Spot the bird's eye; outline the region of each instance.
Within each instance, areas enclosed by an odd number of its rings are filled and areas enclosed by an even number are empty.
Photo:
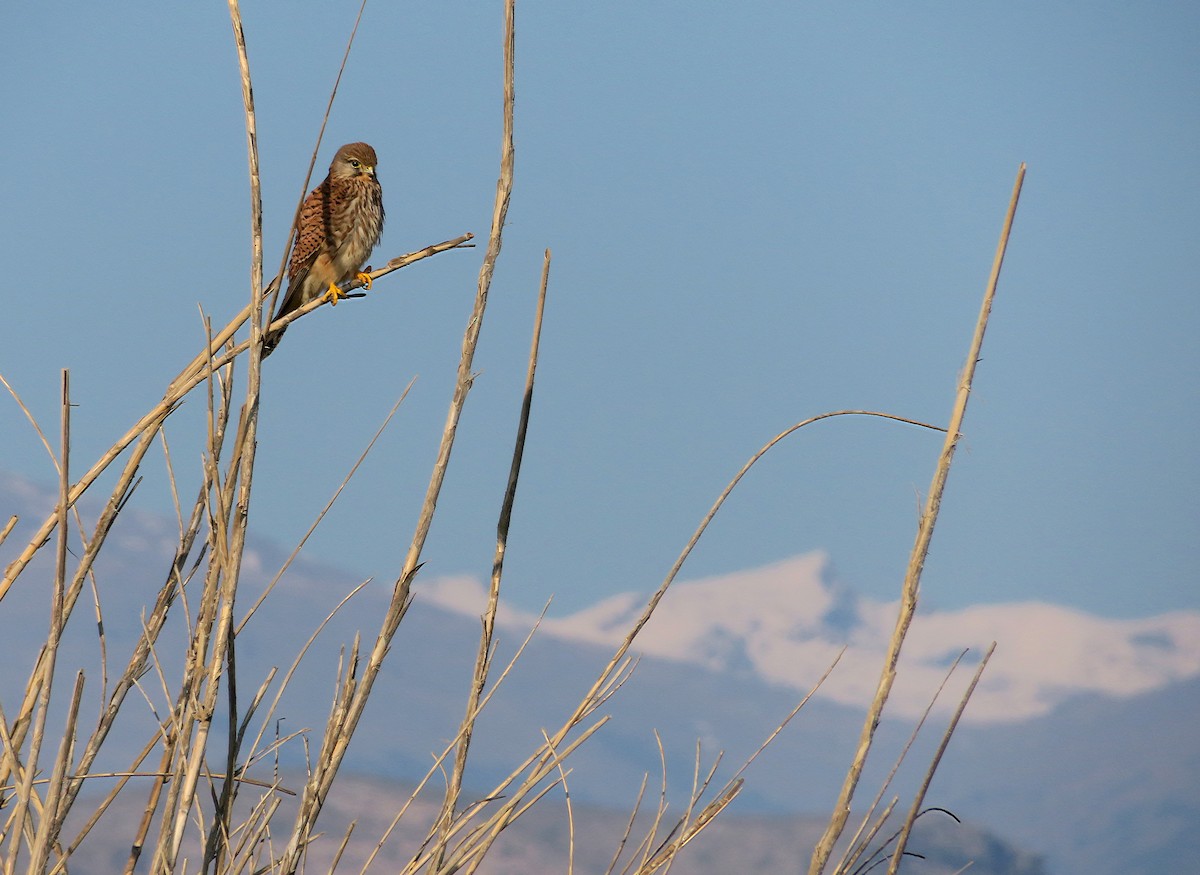
[[[360,162],[356,159],[350,159],[351,166],[357,169],[361,166]]]

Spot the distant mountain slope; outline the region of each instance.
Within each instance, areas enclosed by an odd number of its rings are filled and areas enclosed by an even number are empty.
[[[968,811],[1005,835],[1034,847],[1053,848],[1054,871],[1066,873],[1108,873],[1130,875],[1200,872],[1200,715],[1200,678],[1120,701],[1089,695],[1063,704],[1047,716],[1012,727],[1001,726],[975,727],[956,736],[934,782],[934,794],[955,811]]]
[[[944,656],[981,633],[1000,638],[995,686],[987,701],[1036,703],[1039,715],[964,724],[951,743],[927,800],[1046,857],[1047,875],[1127,875],[1195,871],[1200,854],[1200,740],[1200,679],[1185,676],[1195,641],[1186,640],[1190,614],[1126,623],[1079,616],[1042,605],[1061,629],[1032,624],[1039,637],[1064,641],[1063,654],[1041,642],[1022,644],[1020,607],[1008,606],[1002,623],[979,626],[989,607],[919,617],[899,708],[885,716],[858,798],[871,797],[913,726],[906,713],[927,697],[946,667]],[[845,673],[850,691],[879,671],[865,656],[880,649],[867,630],[890,626],[890,610],[828,583],[826,558],[815,554],[718,581],[682,582],[666,600],[643,645],[651,653],[605,710],[613,719],[572,760],[572,799],[619,810],[630,807],[645,772],[659,780],[660,760],[654,730],[663,738],[671,800],[676,807],[692,781],[697,740],[705,763],[725,750],[717,781],[725,779],[754,751],[826,667],[826,647],[846,639],[865,655]],[[460,722],[483,606],[476,583],[430,578],[419,579],[414,606],[404,621],[351,751],[349,769],[409,781],[422,775]],[[609,640],[620,618],[639,608],[640,597],[628,596],[572,617],[546,622],[483,716],[474,749],[469,786],[488,789],[531,749],[543,728],[557,726],[611,654]],[[747,783],[733,810],[740,815],[829,812],[862,725],[862,707],[841,702],[843,692],[813,699],[746,775]],[[305,638],[360,579],[349,572],[299,560],[237,641],[242,687],[256,686],[271,665],[287,669]],[[97,570],[110,666],[124,660],[140,627],[141,610],[165,576],[175,523],[128,510],[122,516]],[[281,733],[307,728],[314,739],[327,711],[339,652],[359,632],[372,637],[392,582],[379,580],[339,611],[306,657],[278,712]],[[49,555],[36,562],[0,604],[0,695],[8,713],[45,635],[51,566]],[[101,684],[94,610],[87,595],[68,629],[59,665],[64,679],[82,667],[87,675],[83,714],[96,712]],[[0,477],[0,515],[18,512],[24,521],[0,552],[5,563],[54,497],[15,478]],[[243,612],[286,557],[280,548],[255,538],[247,550],[241,600]],[[121,768],[150,731],[149,707],[139,698],[132,703],[101,767]],[[911,793],[946,722],[936,715],[893,788],[902,798]],[[523,618],[506,608],[497,665],[502,664],[524,636]],[[1048,665],[1023,678],[1019,665],[999,662],[1005,653],[1039,654]],[[143,687],[161,713],[168,709],[152,672]],[[283,767],[300,767],[303,748],[294,743],[280,754]],[[939,625],[947,627],[952,646],[922,643]],[[160,667],[169,678],[177,669],[177,657],[164,650]],[[774,672],[794,659],[787,677]]]
[[[574,872],[605,873],[619,845],[629,819],[630,810],[607,810],[573,802],[574,836],[569,833],[567,814],[560,790],[552,793],[501,836],[480,869],[481,875],[560,875],[568,871],[569,841],[574,843]],[[791,816],[741,816],[734,811],[724,814],[681,852],[672,871],[701,875],[802,872],[826,822],[823,818]],[[348,775],[337,783],[320,820],[323,833],[308,850],[306,872],[326,872],[341,839],[354,821],[354,830],[337,871],[358,872],[411,793],[411,786],[399,782]],[[919,820],[909,847],[925,859],[912,858],[902,871],[916,875],[956,875],[969,862],[972,875],[1046,875],[1041,862],[975,825],[958,823],[935,813]],[[427,793],[413,802],[372,864],[371,872],[397,872],[415,855],[437,813],[439,798]],[[125,837],[134,831],[140,811],[137,805],[129,805],[105,818],[107,829],[99,832],[80,862],[71,866],[73,875],[104,875],[121,870],[129,849]],[[637,842],[646,833],[652,811],[642,810],[617,872],[632,858],[640,855]],[[671,808],[658,835],[661,840],[683,811]],[[304,780],[298,775],[283,785],[296,786]],[[282,823],[288,823],[289,809],[284,808]]]

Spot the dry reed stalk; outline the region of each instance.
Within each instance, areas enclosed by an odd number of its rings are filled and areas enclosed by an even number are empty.
[[[701,786],[694,786],[684,815],[668,838],[651,854],[649,850],[657,833],[659,824],[665,811],[666,779],[665,753],[659,740],[660,760],[663,771],[663,781],[658,812],[645,837],[638,845],[644,851],[640,863],[635,870],[636,859],[631,860],[623,872],[647,875],[665,866],[669,869],[679,851],[709,825],[731,803],[744,785],[745,780],[743,776],[749,767],[775,739],[812,698],[832,673],[845,653],[844,647],[822,675],[801,700],[783,719],[717,792],[716,797],[705,805],[693,820],[691,814],[707,790],[716,768],[716,763]],[[625,834],[609,868],[609,873],[615,868],[633,825],[645,786],[644,781]],[[695,767],[699,769],[699,748]]]
[[[564,767],[562,761],[552,749],[559,775],[559,782],[563,789],[567,817],[568,833],[568,848],[567,875],[573,875],[574,871],[575,847],[575,823],[574,812],[567,780],[568,772]],[[542,734],[545,741],[549,746],[551,740],[543,729]],[[548,267],[549,252],[547,249],[547,269]]]
[[[152,782],[149,799],[145,807],[127,859],[124,875],[133,875],[147,838],[152,821],[165,780],[171,774],[165,770],[169,764],[169,753],[164,751],[160,770],[162,779]]]
[[[208,509],[210,556],[190,637],[184,669],[164,746],[170,754],[170,780],[151,864],[151,872],[165,874],[175,870],[197,789],[205,764],[205,755],[221,679],[228,655],[236,579],[227,575],[233,560],[230,549],[231,489],[235,481],[240,444],[235,437],[235,448],[224,483],[218,468],[220,447],[211,428],[206,461],[211,488],[205,501]],[[244,407],[238,431],[240,437],[246,422],[246,411]],[[225,367],[225,380],[232,381],[231,363]],[[217,418],[210,394],[209,419]]]
[[[694,830],[693,814],[697,805],[709,786],[723,757],[723,753],[719,751],[702,782],[700,778],[702,755],[702,746],[697,740],[694,757],[692,789],[687,803],[681,816],[655,850],[650,860],[639,872],[647,874],[665,866],[665,870],[669,871],[677,858],[678,851],[698,832]],[[740,791],[743,783],[739,778],[726,788],[725,801],[709,816],[702,818],[704,823],[710,821],[717,811],[723,809]]]
[[[143,632],[136,643],[125,668],[113,688],[97,726],[88,740],[76,770],[70,793],[72,802],[79,791],[129,692],[145,670],[156,643],[165,625],[169,612],[184,584],[183,570],[204,517],[203,496],[209,487],[206,479],[187,527],[180,537],[179,546],[166,580],[160,589],[150,613],[143,623]],[[148,748],[129,770],[134,771],[142,758],[149,753]],[[82,840],[82,833],[76,841]]]
[[[95,825],[130,778],[147,774],[134,771],[119,773],[113,773],[93,774],[88,777],[116,777],[120,779],[114,787],[98,805],[94,808],[89,817],[77,836],[68,845],[55,867],[49,871],[48,875],[55,875],[65,869],[70,857],[78,847],[83,838]],[[139,764],[150,751],[154,744],[152,740],[143,750],[140,756],[135,760],[135,764]],[[70,805],[65,803],[59,807],[65,812],[69,809]]]
[[[32,857],[29,868],[31,872],[45,872],[52,849],[61,860],[67,859],[58,841],[67,812],[62,803],[68,770],[74,753],[79,709],[84,689],[84,673],[78,670],[58,750],[47,785],[46,796],[34,843],[32,847]]]
[[[235,460],[230,463],[229,486],[234,482],[234,464],[238,463],[236,511],[228,501],[223,505],[226,529],[231,529],[232,543],[219,552],[224,580],[221,631],[210,666],[208,694],[202,731],[196,746],[204,750],[220,680],[224,674],[227,696],[226,778],[223,782],[204,856],[205,871],[216,860],[216,869],[221,870],[220,856],[227,848],[238,784],[234,777],[239,750],[236,655],[233,612],[247,533],[257,441],[258,414],[261,395],[261,368],[263,348],[263,235],[261,186],[256,117],[248,54],[238,0],[229,0],[228,4],[237,52],[245,118],[251,209],[251,323],[246,390],[235,448]],[[181,831],[176,830],[176,852],[182,839]]]
[[[602,725],[603,721],[590,727],[564,752],[560,752],[565,738],[624,683],[630,663],[625,656],[634,638],[647,621],[687,556],[716,512],[745,472],[774,444],[801,426],[832,416],[856,413],[879,416],[929,428],[935,427],[900,417],[866,411],[840,411],[813,418],[797,425],[775,438],[748,463],[729,485],[702,523],[661,588],[655,595],[609,664],[562,727],[489,794],[492,798],[508,792],[508,803],[490,817],[485,835],[489,836],[479,844],[461,845],[443,868],[448,872],[470,859],[476,866],[489,845],[513,819],[523,800],[575,749]],[[773,733],[754,756],[758,755],[766,745],[800,709],[802,702]],[[405,872],[414,872],[430,859],[419,855]],[[652,825],[650,836],[640,847],[647,847],[655,832]],[[667,857],[655,862],[655,869],[668,862]],[[643,859],[643,866],[651,861],[648,856]],[[690,832],[688,840],[696,833]],[[740,777],[736,782],[740,788]]]
[[[992,642],[982,659],[968,687],[961,698],[926,772],[921,786],[916,793],[905,822],[898,836],[894,853],[888,869],[889,875],[896,875],[910,834],[935,772],[963,713],[996,647],[996,642]]]
[[[19,775],[15,795],[16,804],[3,831],[13,838],[4,867],[5,875],[15,873],[22,845],[19,837],[24,836],[31,856],[29,867],[32,872],[44,866],[49,854],[43,826],[48,827],[52,813],[33,789],[34,774],[37,769],[48,715],[59,641],[64,625],[64,603],[68,531],[68,510],[65,500],[70,488],[69,471],[70,437],[70,372],[64,369],[61,373],[61,445],[57,468],[59,475],[59,505],[57,512],[59,535],[56,544],[56,556],[47,642],[41,650],[28,690],[36,690],[36,702],[31,715],[31,739],[24,768],[18,772],[21,740],[16,738],[17,732],[6,733],[5,746],[15,743],[6,760],[14,764],[14,773]],[[61,774],[59,785],[49,788],[49,793],[56,796],[61,790]],[[33,825],[33,817],[38,818],[38,826]]]
[[[357,824],[357,821],[351,821],[336,852],[333,857],[331,862],[329,871],[330,875],[334,875],[340,862],[340,860],[348,844],[352,834]]]
[[[30,779],[37,766],[50,704],[52,686],[59,645],[65,625],[64,606],[67,568],[68,514],[64,499],[70,488],[69,468],[70,448],[70,375],[68,370],[62,370],[61,429],[59,500],[60,507],[55,569],[51,606],[50,628],[44,651],[47,655],[40,684],[38,713],[29,752],[29,766],[25,779]],[[59,812],[65,775],[73,749],[79,705],[82,696],[83,680],[81,671],[77,677],[60,746],[47,787],[45,800],[38,805],[39,820],[30,849],[29,871],[40,872],[46,866],[52,846],[56,846],[61,824]]]
[[[460,727],[458,746],[439,817],[440,835],[432,857],[431,871],[438,871],[444,857],[445,845],[458,803],[481,697],[486,686],[493,654],[495,617],[498,609],[504,560],[530,416],[548,283],[551,255],[549,248],[545,253],[527,368],[527,372],[508,481],[501,505],[497,526],[497,538],[487,604],[481,619],[482,628],[465,716]],[[547,736],[546,743],[553,753],[554,746]]]
[[[656,729],[654,733],[660,761],[661,777],[658,803],[654,815],[645,835],[637,847],[641,850],[641,857],[640,861],[632,859],[624,871],[636,875],[636,872],[646,865],[649,860],[654,839],[658,833],[667,808],[667,797],[668,783],[665,750],[659,733]]]
[[[87,544],[71,584],[64,591],[60,607],[61,621],[64,626],[73,611],[85,578],[128,496],[140,461],[149,447],[153,435],[145,435],[129,460],[97,524],[92,538]],[[12,723],[11,738],[18,748],[23,745],[43,679],[46,674],[50,652],[44,647],[40,652],[22,703]],[[65,517],[66,504],[60,499],[55,511],[48,520],[46,539]],[[7,766],[0,761],[0,784],[5,782],[8,775]],[[56,460],[55,465],[62,479],[60,463]],[[38,543],[37,550],[44,546],[44,541]],[[31,559],[36,549],[28,553]],[[68,495],[74,490],[68,489]]]
[[[687,824],[678,837],[638,869],[636,875],[649,875],[666,865],[669,870],[679,852],[703,830],[730,804],[740,791],[744,783],[743,779],[738,779],[724,789],[720,795],[701,810],[694,820]],[[696,801],[694,798],[688,808],[689,816]]]
[[[538,753],[530,757],[507,778],[488,797],[500,803],[488,818],[474,827],[470,833],[450,853],[438,872],[451,873],[463,869],[468,875],[478,867],[499,835],[556,785],[557,781],[544,785],[545,781],[557,771],[556,763],[567,759],[608,722],[609,717],[602,717],[554,755],[549,754],[549,746],[544,742]],[[415,860],[404,870],[405,874],[415,873],[424,867],[429,855]],[[520,779],[510,794],[504,795],[501,789],[513,784]]]
[[[946,685],[968,651],[964,650],[955,658],[913,729],[863,817],[858,830],[851,839],[841,861],[836,866],[834,870],[838,874],[848,872],[866,850],[889,816],[897,800],[895,799],[863,839],[863,832],[868,829],[879,805],[924,726]]]
[[[1020,164],[975,330],[959,382],[954,405],[943,446],[922,515],[902,588],[901,605],[874,700],[868,710],[856,752],[825,832],[815,848],[810,862],[809,875],[821,875],[849,816],[851,802],[885,704],[894,681],[901,648],[916,609],[920,579],[936,522],[946,482],[961,433],[961,429],[1014,218],[1026,168]]]
[[[564,761],[608,721],[603,718],[584,731],[564,749],[558,750],[558,743],[546,732],[542,745],[487,795],[492,800],[505,799],[504,803],[483,821],[474,826],[453,850],[440,868],[428,867],[434,851],[419,853],[403,871],[407,875],[421,871],[455,872],[464,867],[468,873],[475,870],[501,832],[546,793],[549,787],[537,788],[555,771],[561,775]],[[698,781],[698,760],[692,793],[684,816],[673,828],[666,839],[657,839],[666,808],[666,759],[661,740],[657,735],[662,771],[662,783],[657,810],[644,836],[638,843],[623,873],[648,873],[671,865],[676,853],[706,828],[740,791],[744,781],[742,774],[807,702],[828,677],[838,662],[836,658],[817,683],[720,790],[715,800],[706,804],[693,819],[692,814],[707,791],[716,768],[716,763],[702,782]],[[645,779],[623,838],[609,866],[610,874],[619,862],[632,830],[645,790]],[[601,700],[590,704],[587,710],[590,714],[622,685],[627,676],[622,670],[620,679],[615,685],[605,686]],[[474,812],[456,819],[450,831],[451,837],[467,828]]]
[[[501,165],[488,244],[480,270],[475,303],[464,336],[456,382],[439,449],[414,534],[381,627],[359,679],[356,666],[350,668],[345,681],[343,706],[330,715],[320,757],[305,790],[287,846],[275,870],[290,875],[296,870],[315,823],[349,746],[392,640],[407,609],[411,584],[417,571],[451,455],[461,413],[473,381],[472,365],[482,326],[492,277],[502,244],[502,233],[512,191],[514,156],[513,141],[514,65],[514,1],[506,0],[504,60],[503,132]]]
[[[299,667],[301,661],[326,626],[352,598],[369,584],[369,578],[348,592],[317,626],[295,656],[261,722],[260,728],[244,755],[245,764],[241,771],[245,771],[256,759],[279,747],[281,742],[276,741],[266,751],[260,752],[259,747],[272,718],[276,711],[285,692]],[[260,690],[258,700],[262,699],[268,689],[265,683]],[[243,737],[249,724],[245,724],[242,730]],[[300,734],[299,730],[287,738]]]
[[[875,840],[892,815],[898,802],[898,797],[893,797],[878,815],[870,815],[875,818],[873,823],[869,817],[864,818],[863,828],[869,827],[866,832],[866,836],[862,841],[862,845],[847,866],[853,865],[862,854],[867,850],[870,843]],[[852,875],[860,875],[879,865],[883,861],[878,859],[886,850],[887,842],[881,847],[877,849],[853,870],[839,868],[834,871],[839,873],[848,872]]]
[[[459,734],[450,740],[433,762],[393,819],[364,863],[362,869],[364,874],[411,805],[436,774],[444,774],[443,763],[457,750],[463,728],[460,724]],[[520,660],[545,614],[544,610],[495,682],[477,705],[476,715],[483,710]],[[438,836],[441,829],[435,821],[415,858],[423,859]],[[477,811],[468,810],[457,819],[448,834],[453,835],[463,831]],[[491,794],[481,802],[476,802],[472,808],[478,808],[494,799]]]
[[[649,776],[647,772],[643,778],[631,812],[624,831],[619,841],[604,875],[612,875],[632,834],[633,828],[643,800],[648,782]]]
[[[4,543],[11,532],[18,522],[20,517],[13,515],[9,519],[5,526],[0,532],[0,546]]]

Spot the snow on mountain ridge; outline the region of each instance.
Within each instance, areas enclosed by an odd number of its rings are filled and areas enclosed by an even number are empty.
[[[1200,612],[1178,612],[1144,619],[1113,620],[1044,602],[979,605],[952,611],[918,611],[905,646],[891,701],[895,713],[914,718],[922,712],[959,652],[972,652],[946,688],[941,708],[953,707],[968,683],[969,670],[994,639],[999,644],[964,717],[979,722],[1019,721],[1046,713],[1070,697],[1087,694],[1130,696],[1200,675]],[[639,652],[731,673],[749,673],[766,681],[806,692],[846,646],[838,666],[818,694],[843,704],[862,707],[875,692],[887,644],[895,623],[897,603],[858,597],[833,581],[828,556],[814,552],[755,569],[674,584],[636,642]],[[624,638],[649,596],[623,592],[569,616],[543,619],[541,631],[564,639],[614,646]],[[478,614],[483,602],[480,584],[459,577],[451,587],[442,580],[423,587],[423,596],[448,609]],[[535,617],[506,607],[499,618],[504,625],[530,627]]]
[[[894,713],[913,717],[922,711],[958,653],[969,647],[974,661],[994,639],[999,646],[966,713],[966,719],[981,722],[1015,721],[1045,714],[1068,699],[1082,695],[1132,696],[1200,676],[1200,611],[1183,611],[1132,620],[1107,619],[1044,602],[979,605],[954,611],[918,611],[905,646],[891,704]],[[894,626],[897,604],[858,596],[834,580],[827,555],[816,551],[759,568],[674,585],[636,643],[642,653],[807,691],[846,646],[838,666],[818,695],[859,708],[875,693],[887,642]],[[563,617],[547,617],[539,634],[615,648],[642,612],[650,593],[627,592],[606,598],[591,607]],[[103,560],[111,573],[120,570],[134,576],[149,564],[164,568],[170,563],[176,521],[127,508]],[[474,577],[458,576],[418,582],[419,597],[464,615],[478,617],[487,601],[482,584]],[[0,493],[28,530],[53,504],[56,492],[0,470]],[[342,579],[346,574],[308,561],[289,571],[288,590],[324,592],[328,579]],[[276,568],[284,558],[274,546],[258,544],[247,549],[242,569],[250,573]],[[499,623],[526,632],[537,618],[502,602]],[[947,686],[944,707],[950,707],[967,683],[964,671]],[[389,586],[366,590],[359,599],[387,598]],[[23,536],[19,529],[9,547]]]

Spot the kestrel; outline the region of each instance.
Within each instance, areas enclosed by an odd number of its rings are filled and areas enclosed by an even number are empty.
[[[278,319],[322,295],[327,296],[332,304],[347,296],[339,286],[355,277],[371,288],[371,277],[361,270],[380,238],[384,221],[381,186],[376,175],[377,158],[374,149],[365,142],[343,145],[335,154],[326,177],[306,198],[301,209],[288,270],[288,288],[274,318]],[[266,336],[263,357],[275,349],[287,326]]]

